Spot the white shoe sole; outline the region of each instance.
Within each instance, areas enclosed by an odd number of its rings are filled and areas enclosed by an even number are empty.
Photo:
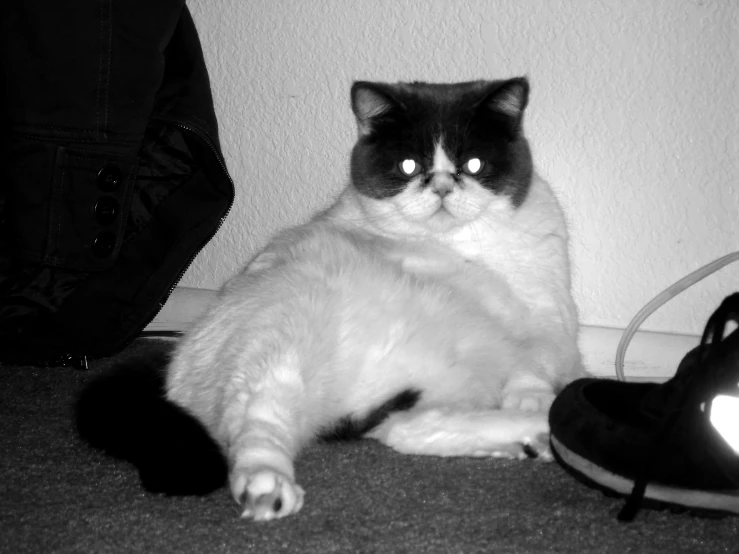
[[[673,506],[696,510],[705,510],[735,514],[739,514],[739,489],[714,491],[683,489],[651,483],[646,486],[644,498]],[[634,484],[633,480],[617,475],[602,468],[568,449],[552,435],[551,438],[552,449],[562,462],[594,484],[623,496],[628,496],[631,492]]]

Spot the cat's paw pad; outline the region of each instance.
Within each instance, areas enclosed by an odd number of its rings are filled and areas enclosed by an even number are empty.
[[[512,443],[508,445],[498,445],[495,450],[490,452],[482,451],[474,454],[478,456],[489,456],[496,459],[506,459],[510,460],[525,459],[529,457],[525,451],[525,446],[521,443]]]
[[[510,391],[505,394],[502,401],[502,408],[522,411],[527,412],[547,412],[555,398],[554,393],[549,390],[528,389]]]
[[[538,461],[552,461],[553,459],[549,444],[549,433],[544,433],[533,437],[525,437],[519,442],[509,444],[500,446],[493,451],[487,454],[492,458],[505,459],[515,459],[519,460],[534,459]]]
[[[241,517],[255,521],[267,521],[287,516],[298,512],[303,504],[304,490],[291,479],[280,472],[267,468],[263,468],[255,471],[243,471],[232,477],[232,493],[243,509]]]

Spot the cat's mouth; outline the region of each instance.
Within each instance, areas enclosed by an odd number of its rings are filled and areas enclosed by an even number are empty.
[[[448,208],[443,201],[442,201],[436,211],[431,215],[430,220],[434,225],[446,228],[457,225],[459,223],[457,219]]]
[[[443,217],[453,217],[443,200],[439,203],[438,209],[437,207],[436,211],[432,214],[432,217],[438,217],[436,216]]]

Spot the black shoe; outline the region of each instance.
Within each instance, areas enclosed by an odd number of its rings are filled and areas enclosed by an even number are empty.
[[[739,514],[739,446],[730,444],[725,432],[739,430],[739,409],[734,409],[728,423],[711,423],[719,417],[719,407],[739,405],[739,328],[724,338],[727,321],[739,322],[739,293],[729,296],[709,319],[700,346],[685,356],[675,376],[664,384],[646,383],[629,383],[606,379],[585,378],[574,381],[559,394],[551,408],[550,417],[552,452],[559,463],[577,478],[610,494],[630,497],[619,515],[620,520],[631,521],[640,507],[662,508],[666,506],[700,515]]]

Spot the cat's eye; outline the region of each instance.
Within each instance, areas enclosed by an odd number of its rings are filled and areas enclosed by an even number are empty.
[[[462,171],[467,174],[472,176],[477,175],[481,172],[484,167],[484,162],[478,158],[471,158],[462,165]]]
[[[409,177],[413,177],[417,175],[421,172],[421,165],[413,159],[406,159],[398,164],[399,169],[403,175]]]

